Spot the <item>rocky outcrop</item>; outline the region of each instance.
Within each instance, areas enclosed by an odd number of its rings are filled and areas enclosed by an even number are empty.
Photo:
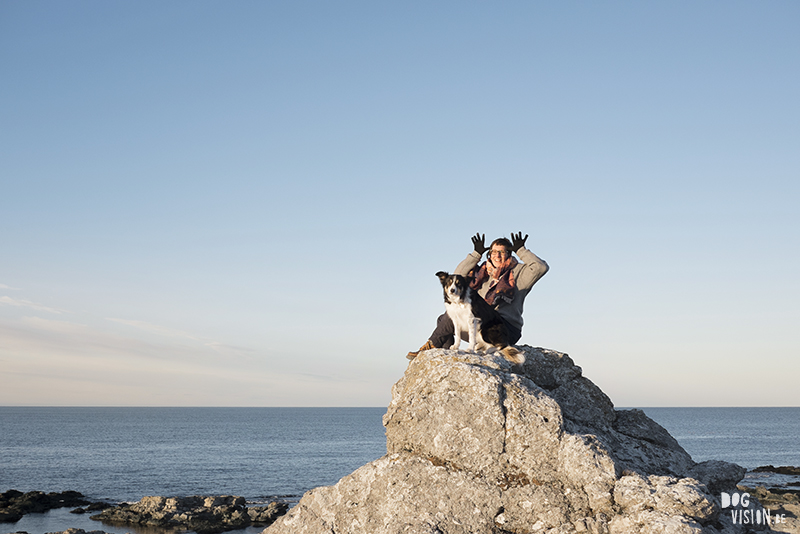
[[[800,467],[794,466],[784,466],[776,467],[771,465],[767,465],[758,467],[752,470],[752,472],[771,473],[787,475],[800,475]]]
[[[772,531],[793,534],[800,534],[800,490],[784,488],[780,489],[767,489],[763,487],[756,487],[752,488],[739,485],[738,490],[742,493],[748,493],[751,499],[756,499],[763,508],[770,510]],[[800,470],[795,467],[789,466],[785,468],[774,468],[770,466],[765,466],[758,472],[771,472],[768,468],[785,470],[782,474],[800,474]]]
[[[615,534],[669,532],[678,534],[740,532],[727,515],[721,513],[718,492],[731,488],[744,476],[744,468],[723,462],[696,464],[669,433],[639,410],[615,410],[612,402],[564,353],[521,346],[527,358],[523,366],[515,366],[500,357],[439,349],[421,352],[393,388],[393,398],[384,418],[387,440],[387,455],[358,469],[333,486],[317,488],[305,494],[298,505],[265,530],[263,534],[344,533],[516,533],[566,534],[582,532]]]
[[[211,534],[236,529],[240,529],[253,525],[269,525],[280,515],[284,513],[288,507],[285,503],[273,502],[266,506],[247,508],[244,497],[232,496],[219,496],[165,497],[145,497],[136,503],[121,505],[107,510],[90,518],[105,523],[127,525],[136,524],[169,529],[179,529],[192,530],[199,534]]]
[[[74,491],[44,493],[40,491],[35,491],[24,493],[13,489],[0,494],[0,522],[17,522],[27,513],[42,513],[57,508],[83,506],[91,503],[81,493]]]
[[[74,509],[69,512],[72,514],[76,514],[78,515],[87,513],[101,511],[110,508],[114,507],[115,505],[105,502],[96,502],[84,507],[79,507]]]

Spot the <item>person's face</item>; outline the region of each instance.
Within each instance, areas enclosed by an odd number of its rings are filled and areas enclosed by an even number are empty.
[[[505,247],[501,245],[496,244],[492,246],[490,252],[490,259],[493,265],[498,266],[502,264],[509,257],[510,253]]]

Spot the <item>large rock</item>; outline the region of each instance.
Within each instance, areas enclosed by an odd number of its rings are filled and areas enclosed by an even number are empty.
[[[364,466],[332,486],[313,489],[290,512],[276,521],[264,534],[343,533],[566,533],[587,532],[616,534],[661,532],[696,533],[740,532],[721,511],[716,492],[733,488],[743,475],[743,469],[724,462],[696,464],[669,433],[639,410],[616,411],[610,399],[583,374],[566,354],[522,346],[527,362],[517,367],[500,357],[439,349],[422,352],[410,364],[404,376],[393,386],[393,399],[383,419],[387,438],[387,455]]]
[[[81,493],[74,491],[44,493],[40,491],[33,491],[25,493],[12,489],[0,494],[0,522],[17,522],[27,513],[42,513],[56,508],[82,506],[90,503]]]
[[[267,525],[273,522],[276,517],[284,513],[288,507],[285,503],[273,502],[267,506],[248,509],[244,498],[236,496],[208,496],[174,497],[153,496],[142,498],[139,502],[108,509],[90,518],[110,524],[135,525],[144,525],[166,529],[180,529],[193,530],[198,534],[210,534],[247,527],[253,524]]]

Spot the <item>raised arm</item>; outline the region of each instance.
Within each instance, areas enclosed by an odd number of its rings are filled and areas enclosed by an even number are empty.
[[[483,253],[488,249],[485,245],[485,234],[476,233],[476,235],[471,238],[474,250],[455,268],[454,274],[458,274],[464,276],[466,276],[479,262]]]
[[[524,264],[523,268],[519,273],[516,281],[518,290],[523,291],[531,288],[549,269],[548,264],[524,246],[528,237],[527,233],[523,238],[521,232],[517,234],[511,234],[512,248],[513,252],[522,260]]]

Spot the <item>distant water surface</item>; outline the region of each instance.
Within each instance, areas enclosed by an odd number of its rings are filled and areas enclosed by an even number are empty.
[[[252,500],[262,500],[278,496],[298,497],[313,487],[331,484],[360,466],[385,454],[385,438],[381,418],[385,408],[58,408],[0,407],[0,491],[8,489],[53,491],[76,490],[90,498],[114,501],[135,501],[146,495],[174,495],[223,494],[240,495]]]
[[[58,408],[0,407],[0,492],[10,489],[51,491],[78,490],[91,500],[136,501],[147,495],[241,495],[254,504],[278,498],[293,503],[313,487],[332,484],[359,467],[386,454],[385,435],[381,420],[386,408]],[[698,462],[710,459],[726,460],[751,468],[761,465],[800,465],[800,408],[643,408],[644,412],[665,427]],[[161,534],[152,530],[104,525],[61,509],[44,514],[30,514],[18,523],[0,525],[0,533],[23,530],[33,534],[62,531],[69,527],[104,530],[113,533]],[[236,534],[256,534],[263,529],[255,527]]]
[[[692,457],[697,462],[714,459],[736,463],[750,469],[765,465],[787,465],[800,466],[800,407],[774,407],[716,408],[641,408],[645,413],[669,431]]]

